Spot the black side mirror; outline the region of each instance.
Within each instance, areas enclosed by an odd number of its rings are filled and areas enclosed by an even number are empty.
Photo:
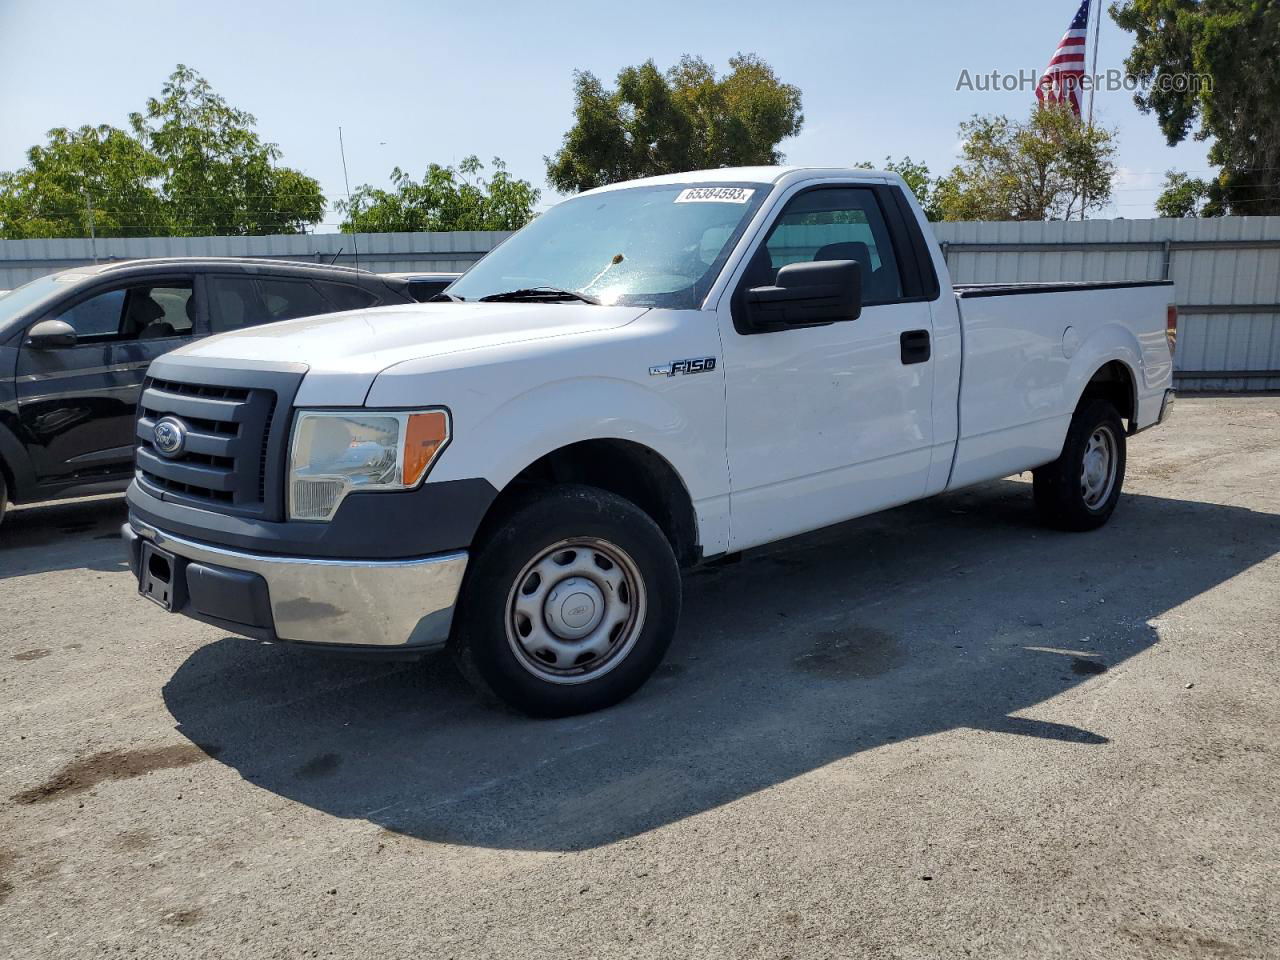
[[[67,322],[55,319],[40,321],[30,329],[26,341],[26,346],[36,349],[51,349],[71,347],[75,346],[77,342],[77,334],[74,328]]]
[[[857,319],[861,310],[861,265],[854,260],[831,260],[788,264],[779,270],[774,285],[752,288],[747,292],[746,304],[753,328],[763,330],[820,325]]]

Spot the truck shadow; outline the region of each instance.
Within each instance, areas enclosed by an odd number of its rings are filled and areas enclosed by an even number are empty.
[[[444,657],[419,665],[343,660],[228,638],[199,649],[174,673],[163,694],[181,732],[257,786],[339,817],[364,819],[416,838],[493,848],[568,851],[614,842],[701,812],[881,745],[966,728],[995,737],[1032,736],[1054,751],[1101,750],[1124,729],[1081,729],[1070,722],[1080,705],[1045,701],[1116,669],[1158,642],[1160,616],[1271,556],[1280,546],[1280,517],[1229,506],[1130,495],[1108,528],[1089,535],[1057,534],[1037,525],[1026,484],[1003,481],[854,522],[688,575],[682,629],[662,669],[638,695],[614,709],[579,718],[536,722],[479,703]]]

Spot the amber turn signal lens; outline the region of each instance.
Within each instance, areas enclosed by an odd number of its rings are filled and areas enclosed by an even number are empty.
[[[416,485],[426,473],[434,460],[449,438],[449,424],[447,414],[441,410],[409,415],[405,428],[403,467],[403,483],[407,488]]]

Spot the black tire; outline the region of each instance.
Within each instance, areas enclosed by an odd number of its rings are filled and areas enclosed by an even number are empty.
[[[616,704],[634,693],[658,667],[675,633],[681,606],[681,580],[671,545],[655,522],[630,501],[595,487],[560,484],[543,490],[514,508],[488,530],[472,554],[457,611],[451,645],[460,669],[482,694],[491,694],[518,710],[538,717],[558,717],[590,712]],[[555,611],[557,568],[568,556],[563,584],[574,582],[595,593],[571,609],[563,598],[559,616],[581,615],[585,607],[599,608],[602,619],[586,641],[613,644],[605,654],[581,653],[585,665],[563,652],[581,641],[566,640],[553,630]],[[535,623],[518,609],[522,605],[547,612]],[[539,637],[550,637],[558,647],[531,652]],[[591,579],[591,564],[617,583]],[[626,616],[610,639],[609,619]],[[538,568],[552,571],[543,579]]]
[[[5,477],[3,469],[0,469],[0,523],[2,525],[8,504],[8,491]]]
[[[1061,455],[1057,460],[1034,471],[1034,498],[1042,519],[1050,526],[1067,531],[1086,531],[1096,529],[1106,523],[1114,511],[1119,500],[1125,474],[1126,446],[1124,426],[1116,409],[1106,400],[1089,400],[1082,403],[1073,416]],[[1109,487],[1102,486],[1098,469],[1085,476],[1086,456],[1090,454],[1091,441],[1110,446],[1108,465],[1104,468],[1110,480]],[[1096,466],[1099,461],[1096,454],[1090,462]],[[1090,479],[1096,481],[1091,488],[1088,483]],[[1114,476],[1109,468],[1114,463]]]

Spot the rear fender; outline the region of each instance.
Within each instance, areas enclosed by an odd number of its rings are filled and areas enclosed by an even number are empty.
[[[1064,385],[1063,395],[1068,404],[1063,412],[1069,415],[1074,413],[1089,382],[1102,367],[1113,361],[1120,361],[1128,371],[1134,392],[1133,400],[1136,411],[1138,398],[1137,392],[1142,381],[1142,351],[1138,340],[1130,330],[1118,324],[1108,324],[1092,332],[1086,341],[1079,346],[1071,359]]]

